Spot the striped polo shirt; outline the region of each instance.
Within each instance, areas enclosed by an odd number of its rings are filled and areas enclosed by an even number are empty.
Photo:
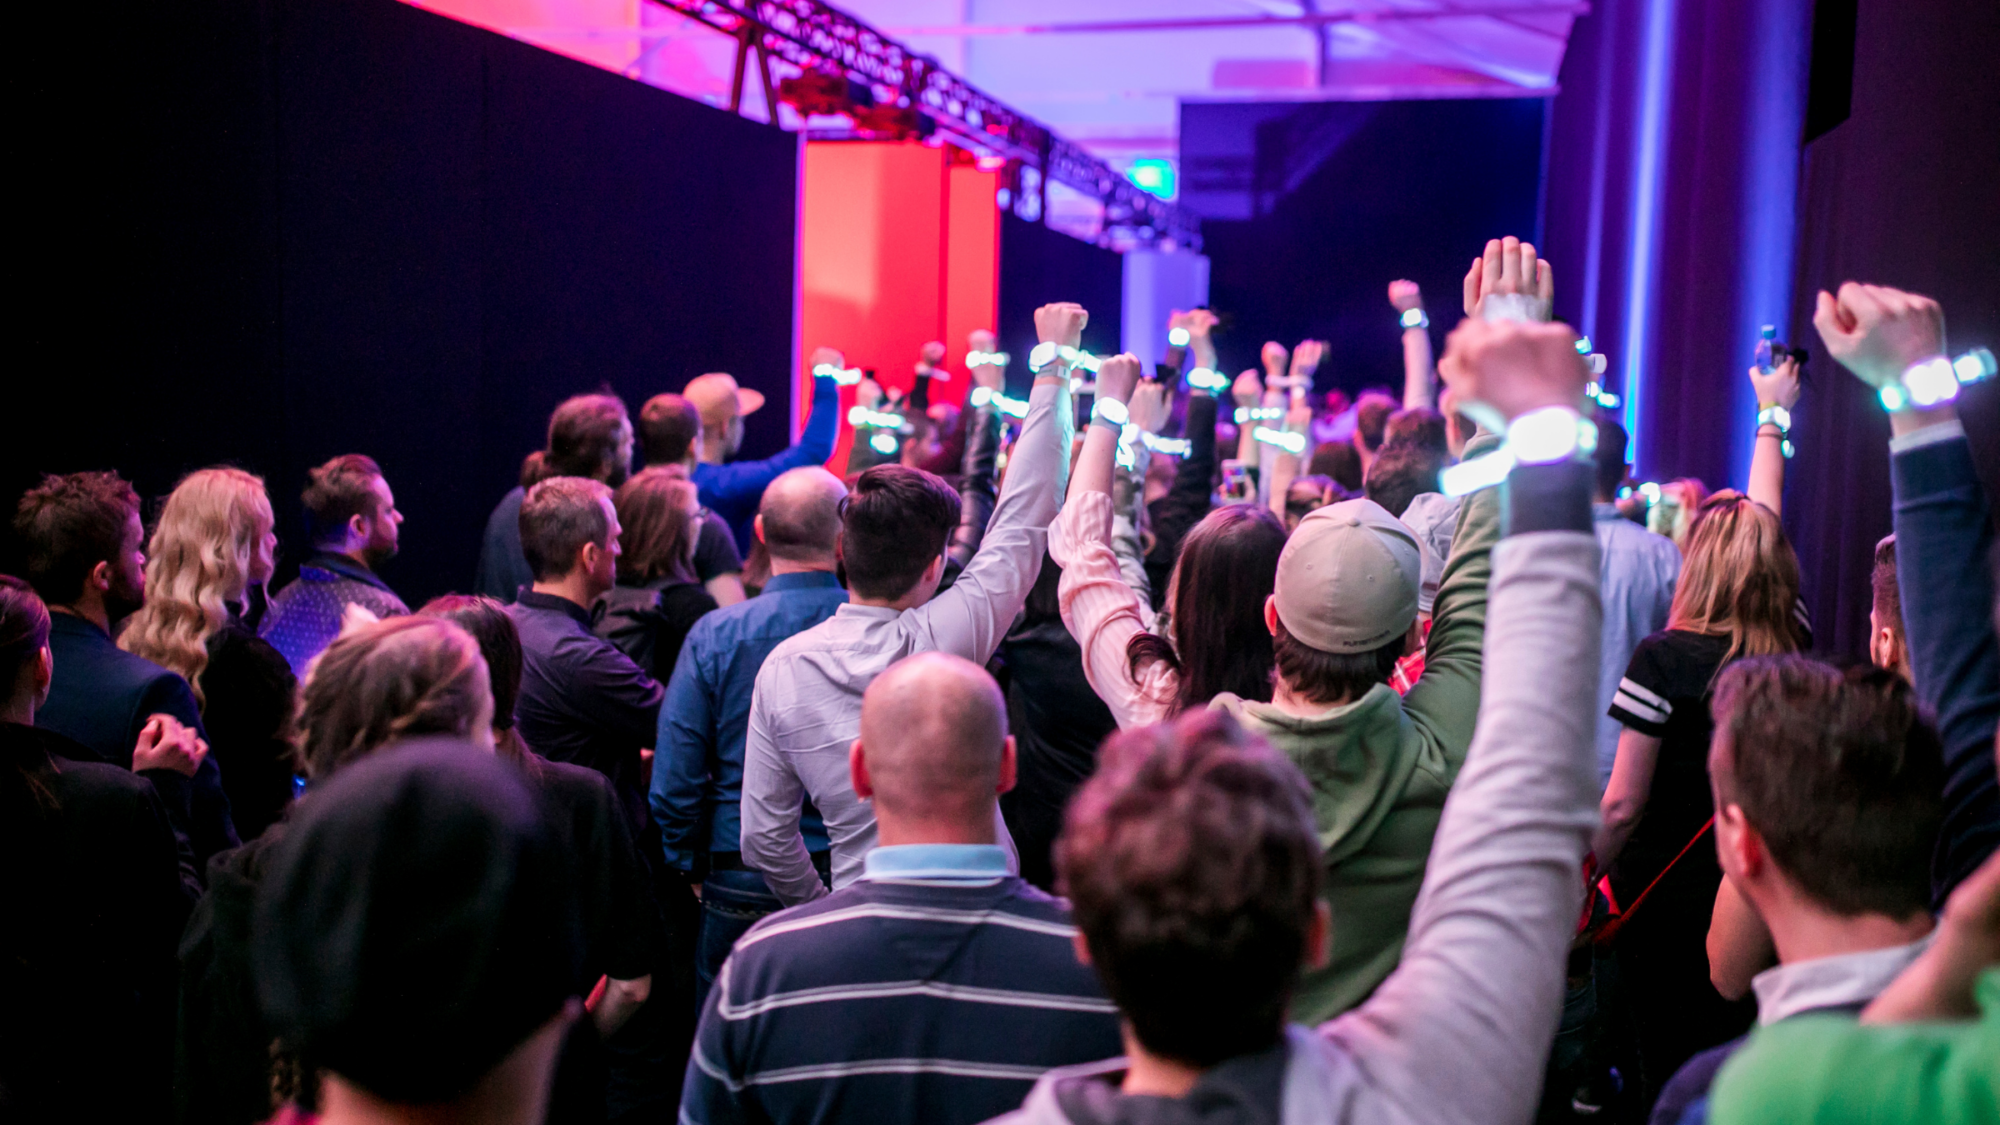
[[[1052,1067],[1102,1060],[1122,1053],[1118,1016],[1090,969],[1076,962],[1067,905],[1006,872],[1006,852],[989,845],[912,845],[877,848],[867,855],[864,878],[841,891],[762,920],[738,941],[709,995],[686,1076],[680,1121],[700,1125],[740,1122],[972,1125],[1019,1106],[1035,1080]]]

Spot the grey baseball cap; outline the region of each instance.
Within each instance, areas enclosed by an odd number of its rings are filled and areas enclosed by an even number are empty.
[[[1285,545],[1278,564],[1274,594],[1277,614],[1289,634],[1304,644],[1325,652],[1356,653],[1379,649],[1405,633],[1417,616],[1423,573],[1422,551],[1415,536],[1405,525],[1372,500],[1356,499],[1317,509],[1302,520]]]

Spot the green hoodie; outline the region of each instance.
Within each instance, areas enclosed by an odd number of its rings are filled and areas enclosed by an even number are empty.
[[[1298,766],[1312,787],[1314,810],[1327,868],[1321,892],[1332,913],[1331,957],[1326,967],[1307,971],[1294,998],[1290,1019],[1313,1026],[1363,1002],[1397,965],[1446,796],[1465,759],[1478,713],[1491,551],[1500,536],[1500,489],[1490,487],[1465,498],[1437,596],[1423,675],[1406,697],[1379,683],[1359,700],[1306,719],[1225,692],[1212,703],[1267,739]]]

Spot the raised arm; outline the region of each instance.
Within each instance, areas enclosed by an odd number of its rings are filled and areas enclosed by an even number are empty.
[[[1532,1116],[1563,997],[1565,959],[1580,905],[1582,857],[1595,816],[1594,718],[1601,617],[1597,544],[1591,528],[1589,464],[1568,458],[1552,464],[1519,466],[1508,479],[1508,536],[1494,552],[1490,643],[1477,736],[1443,812],[1400,966],[1364,1005],[1322,1027],[1322,1033],[1348,1049],[1381,1109],[1356,1118],[1437,1122],[1520,1122]],[[1585,379],[1567,328],[1469,322],[1454,332],[1447,351],[1461,353],[1471,374],[1466,390],[1509,421],[1531,411],[1579,409]]]
[[[1748,496],[1778,514],[1782,514],[1782,499],[1786,457],[1783,450],[1789,432],[1777,419],[1788,419],[1798,400],[1800,391],[1798,362],[1795,357],[1788,355],[1767,374],[1752,366],[1748,372],[1758,403],[1760,421],[1756,432],[1746,491]]]
[[[1000,446],[1005,423],[999,409],[990,402],[978,407],[967,406],[962,425],[966,426],[966,440],[960,479],[961,519],[950,540],[947,555],[963,569],[978,551],[995,506],[995,477]],[[1004,389],[1004,368],[988,364],[974,367],[971,373],[975,387],[985,387],[991,395]],[[991,346],[977,350],[991,351]]]
[[[907,625],[929,639],[929,647],[983,663],[990,657],[1021,607],[1039,571],[1049,523],[1055,516],[1065,484],[1073,425],[1068,366],[1058,359],[1038,373],[1031,391],[1029,411],[1010,457],[1008,473],[980,548],[952,587],[928,603],[905,613]],[[1036,313],[1037,333],[1043,343],[1076,347],[1088,318],[1084,310],[1071,302],[1041,307]]]
[[[1935,713],[1945,755],[1945,816],[1933,865],[1933,905],[1938,906],[2000,843],[2000,785],[1995,785],[1995,725],[2000,722],[2000,647],[1991,624],[1995,590],[1985,561],[1994,557],[1990,505],[1981,487],[1965,432],[1952,401],[1927,409],[1902,409],[1891,413],[1891,459],[1899,586],[1915,684],[1920,699]],[[1815,323],[1831,354],[1872,388],[1896,387],[1912,365],[1944,356],[1944,316],[1934,301],[1914,294],[1848,282],[1836,296],[1820,293]]]
[[[1389,285],[1388,296],[1402,323],[1401,338],[1405,370],[1404,409],[1436,406],[1435,373],[1431,341],[1419,287],[1414,281],[1398,280]]]

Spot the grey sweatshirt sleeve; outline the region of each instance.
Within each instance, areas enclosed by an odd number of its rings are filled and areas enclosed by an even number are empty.
[[[1322,1026],[1319,1033],[1346,1059],[1359,1088],[1346,1091],[1354,1122],[1521,1123],[1531,1119],[1563,996],[1565,957],[1581,904],[1581,862],[1598,817],[1593,746],[1601,616],[1598,545],[1588,526],[1588,509],[1547,493],[1566,491],[1567,481],[1510,480],[1513,534],[1494,549],[1481,707],[1468,759],[1445,806],[1400,965],[1365,1005]],[[1519,470],[1547,478],[1544,466]]]

